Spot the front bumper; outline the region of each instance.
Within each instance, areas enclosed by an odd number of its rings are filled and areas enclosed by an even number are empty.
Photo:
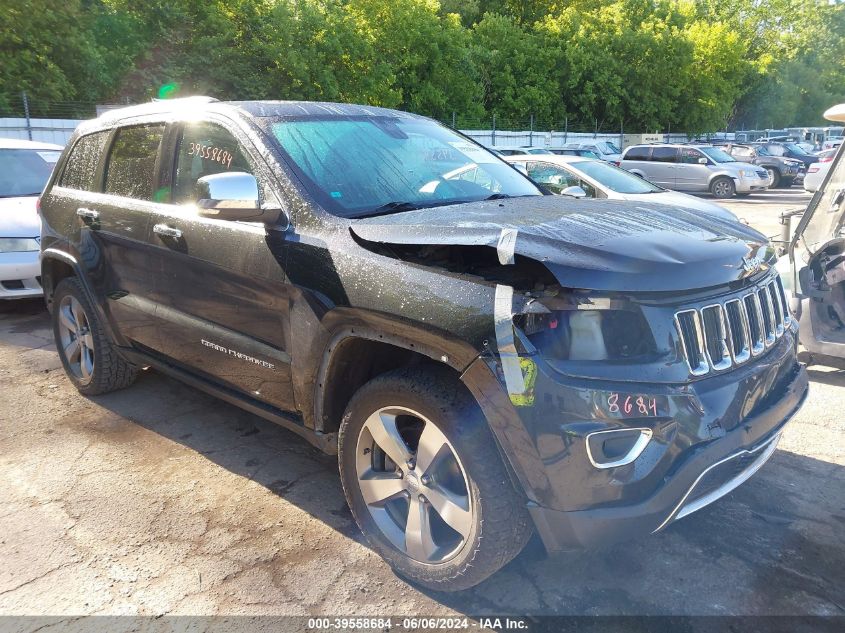
[[[721,438],[690,449],[688,453],[664,480],[657,492],[647,499],[636,504],[593,508],[567,512],[548,509],[535,504],[529,504],[529,510],[546,548],[551,552],[583,547],[595,547],[662,530],[671,523],[721,498],[746,480],[764,464],[774,451],[784,426],[803,404],[808,392],[808,377],[803,367],[796,366],[788,384],[781,387],[782,395],[768,406],[744,419],[738,426]]]
[[[23,252],[0,253],[0,299],[14,299],[36,297],[42,296],[43,292],[40,281],[40,253],[36,251]]]
[[[755,191],[761,191],[767,189],[771,183],[768,177],[738,177],[734,179],[736,191],[740,193],[747,193]]]

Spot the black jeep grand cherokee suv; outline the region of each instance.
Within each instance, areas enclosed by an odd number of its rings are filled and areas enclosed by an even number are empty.
[[[535,528],[549,551],[588,546],[657,531],[727,493],[757,470],[774,451],[783,426],[807,395],[807,377],[795,359],[796,333],[765,237],[742,225],[673,207],[545,196],[531,181],[477,144],[430,120],[402,112],[350,105],[280,102],[224,103],[197,97],[112,111],[79,127],[41,197],[44,289],[53,315],[56,342],[68,376],[83,394],[94,395],[130,385],[139,367],[152,366],[292,430],[339,457],[341,479],[353,514],[373,547],[401,574],[431,588],[456,590],[476,584],[516,556]]]

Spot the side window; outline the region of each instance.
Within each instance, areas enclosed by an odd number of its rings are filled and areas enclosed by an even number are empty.
[[[657,147],[653,148],[651,160],[655,162],[673,163],[677,162],[678,154],[678,149],[674,147]]]
[[[173,202],[179,204],[195,202],[194,187],[199,178],[213,174],[228,172],[244,172],[252,174],[254,171],[247,160],[237,141],[231,133],[217,124],[206,122],[186,123],[177,151],[176,173],[173,191]]]
[[[765,147],[768,152],[774,156],[784,156],[785,152],[782,146],[778,145],[770,144],[772,145],[766,145]]]
[[[734,147],[730,153],[733,157],[745,157],[743,158],[753,157],[753,151],[751,148],[743,147]]]
[[[528,175],[534,180],[539,183],[547,185],[558,186],[562,188],[578,185],[578,179],[573,176],[563,169],[549,163],[537,162],[532,161],[527,164]]]
[[[118,130],[110,152],[106,169],[105,186],[105,193],[143,200],[164,201],[169,193],[166,189],[154,192],[156,167],[165,128],[165,124],[157,124],[122,128]]]
[[[641,161],[648,161],[649,159],[650,148],[646,146],[635,146],[630,148],[629,148],[624,157],[624,160]]]
[[[699,164],[699,159],[704,158],[702,153],[695,149],[689,148],[682,148],[680,152],[680,162],[686,164]]]
[[[110,132],[96,132],[79,138],[71,151],[58,184],[62,187],[92,192],[95,188],[95,177],[98,164]]]
[[[594,198],[599,197],[595,188],[589,183],[583,180],[579,180],[576,186],[580,186],[585,192],[588,198]]]

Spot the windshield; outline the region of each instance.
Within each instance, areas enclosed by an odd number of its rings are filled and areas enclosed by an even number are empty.
[[[629,172],[602,161],[581,161],[572,164],[573,167],[612,191],[623,194],[644,194],[661,192],[663,189]]]
[[[61,153],[60,150],[0,149],[0,197],[33,196],[39,195],[43,189]]]
[[[801,223],[806,222],[802,234],[804,244],[811,255],[825,246],[826,243],[838,237],[842,237],[842,221],[845,214],[845,165],[840,148],[839,153],[835,159],[829,175],[824,187],[817,192],[811,201],[804,219]]]
[[[358,217],[492,198],[542,195],[541,191],[524,176],[492,153],[443,126],[425,119],[396,116],[331,116],[327,117],[308,117],[278,120],[270,125],[271,131],[307,188],[328,211],[343,217]]]
[[[612,142],[607,141],[603,141],[596,144],[597,148],[604,154],[620,154],[620,149],[615,146]]]
[[[720,163],[737,162],[734,158],[722,150],[715,147],[704,147],[703,146],[696,148],[698,149],[712,159],[715,163]]]

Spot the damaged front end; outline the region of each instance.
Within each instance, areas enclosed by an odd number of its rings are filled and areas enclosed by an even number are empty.
[[[463,374],[463,380],[477,398],[525,494],[540,534],[549,550],[593,545],[654,531],[727,492],[770,456],[782,427],[806,396],[807,378],[795,359],[797,325],[789,316],[783,287],[773,267],[774,253],[763,237],[747,227],[676,210],[597,204],[585,212],[570,202],[564,212],[547,199],[533,199],[530,213],[517,201],[491,209],[484,203],[454,219],[445,212],[422,212],[369,221],[351,227],[357,242],[370,250],[460,279],[471,279],[494,291],[483,353]],[[492,224],[492,215],[513,222]]]

